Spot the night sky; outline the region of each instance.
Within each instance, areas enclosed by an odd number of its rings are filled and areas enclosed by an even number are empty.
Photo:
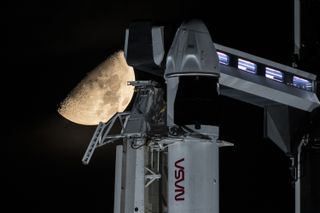
[[[250,2],[225,0],[207,2],[200,0],[191,2],[183,1],[83,1],[8,1],[5,6],[5,38],[4,65],[2,69],[2,104],[4,108],[1,120],[5,127],[2,134],[5,160],[1,174],[4,179],[4,201],[8,209],[2,212],[75,212],[113,212],[113,193],[115,145],[106,146],[97,150],[89,166],[82,165],[81,160],[96,126],[81,126],[66,120],[57,113],[57,107],[70,91],[86,74],[114,52],[123,48],[125,28],[134,20],[149,20],[157,24],[167,26],[171,31],[179,26],[183,20],[194,18],[202,19],[206,23],[214,42],[285,64],[290,65],[293,48],[293,1],[281,1],[275,0]],[[290,181],[289,160],[273,143],[262,138],[263,110],[251,105],[223,97],[221,112],[223,119],[221,130],[222,136],[236,145],[221,150],[221,213],[238,211],[250,213],[257,212],[293,212],[293,195]],[[319,68],[314,59],[320,52],[312,46],[319,45],[319,41],[311,29],[319,23],[320,17],[305,27],[307,51],[312,48],[313,58],[304,61],[304,66],[310,68],[309,72],[319,74]],[[310,11],[305,13],[308,20],[312,18],[315,10],[308,7]]]

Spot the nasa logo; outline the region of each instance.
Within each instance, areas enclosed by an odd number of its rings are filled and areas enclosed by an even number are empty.
[[[176,201],[183,201],[184,199],[185,189],[181,182],[183,182],[185,177],[184,166],[180,164],[184,161],[184,158],[177,160],[175,163],[175,198]]]

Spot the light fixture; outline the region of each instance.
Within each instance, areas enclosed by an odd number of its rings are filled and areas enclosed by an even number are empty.
[[[238,69],[254,74],[256,74],[257,70],[257,65],[255,63],[239,58],[238,61]]]
[[[297,87],[298,88],[310,91],[312,90],[312,83],[311,81],[297,76],[293,76],[293,86]]]
[[[283,72],[269,67],[266,67],[265,72],[265,76],[266,78],[274,80],[279,82],[283,82]]]
[[[229,56],[226,54],[221,52],[217,52],[219,60],[219,63],[225,65],[229,65]]]

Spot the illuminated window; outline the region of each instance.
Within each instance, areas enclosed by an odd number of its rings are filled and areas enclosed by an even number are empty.
[[[267,67],[266,68],[265,73],[265,77],[269,79],[271,79],[279,82],[283,82],[283,72],[282,72],[278,70]]]
[[[220,64],[229,65],[229,56],[226,54],[221,52],[217,52],[219,60],[219,62]]]
[[[246,60],[242,59],[239,58],[238,61],[238,69],[254,74],[256,74],[257,70],[257,66],[256,64]]]
[[[298,88],[310,91],[312,90],[312,85],[311,81],[297,76],[293,76],[293,86],[294,86]]]

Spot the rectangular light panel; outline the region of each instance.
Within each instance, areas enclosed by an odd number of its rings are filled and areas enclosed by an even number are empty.
[[[272,68],[266,67],[265,72],[265,76],[266,78],[274,80],[279,82],[283,82],[283,72],[280,71]]]
[[[310,91],[312,90],[312,83],[311,81],[297,76],[293,76],[293,86],[294,86],[298,88]]]
[[[257,70],[257,65],[255,63],[239,58],[238,61],[238,69],[254,74],[256,74]]]
[[[220,64],[229,65],[229,56],[226,54],[221,52],[217,52],[219,60],[219,62]]]

